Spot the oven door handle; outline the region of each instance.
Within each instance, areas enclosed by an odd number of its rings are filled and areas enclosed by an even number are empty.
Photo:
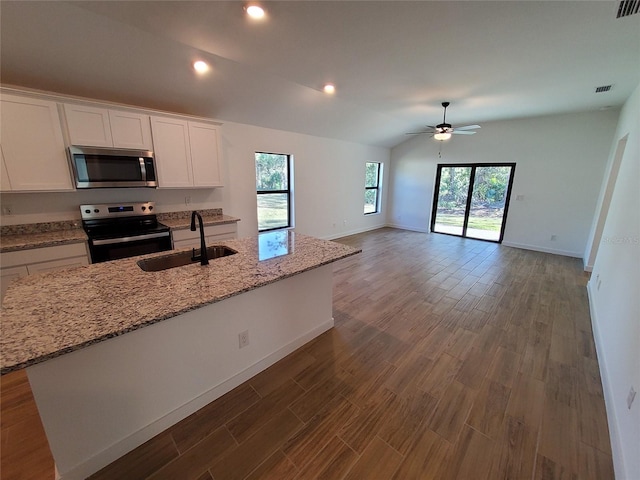
[[[160,238],[170,236],[170,232],[159,232],[161,233],[145,234],[136,236],[113,238],[115,239],[95,240],[91,241],[94,246],[106,245],[122,243],[127,243],[136,241],[156,238]]]

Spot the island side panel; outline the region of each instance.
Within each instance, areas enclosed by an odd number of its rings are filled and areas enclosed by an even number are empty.
[[[27,372],[60,478],[66,480],[85,478],[253,376],[333,326],[332,309],[332,264],[306,272],[88,347],[28,368]],[[249,346],[239,349],[238,333],[249,330]]]

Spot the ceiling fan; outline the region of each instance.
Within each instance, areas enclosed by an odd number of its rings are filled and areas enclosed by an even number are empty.
[[[441,141],[449,139],[452,134],[467,135],[474,135],[476,132],[472,130],[482,128],[478,125],[470,125],[458,127],[455,127],[448,123],[446,123],[446,110],[450,103],[451,102],[441,102],[444,109],[443,122],[435,126],[427,125],[427,129],[422,131],[406,133],[409,135],[426,134],[424,133],[432,134],[433,138]]]

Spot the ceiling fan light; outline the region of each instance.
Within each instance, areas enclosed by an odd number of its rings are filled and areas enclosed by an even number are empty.
[[[434,139],[442,141],[447,140],[450,138],[451,138],[451,133],[447,132],[438,132],[434,134]]]
[[[199,74],[205,73],[210,69],[209,65],[205,62],[201,60],[200,60],[193,62],[193,67],[196,72],[201,73]]]
[[[249,4],[245,9],[246,12],[251,18],[256,19],[261,19],[265,17],[265,13],[264,9],[260,6],[256,4]]]

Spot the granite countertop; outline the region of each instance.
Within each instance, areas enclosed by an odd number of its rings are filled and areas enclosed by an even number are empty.
[[[138,259],[167,255],[167,252],[95,264],[21,278],[11,284],[3,300],[0,345],[1,374],[38,363],[216,302],[356,254],[361,251],[348,246],[287,231],[279,231],[244,239],[227,240],[223,243],[238,254],[212,260],[209,266],[202,266],[198,263],[158,272],[143,272],[136,263]]]
[[[28,224],[23,225],[3,226],[0,232],[0,253],[69,244],[86,242],[88,238],[79,221],[70,220],[57,222]],[[186,229],[190,227],[190,221],[191,211],[180,211],[182,212],[159,213],[157,218],[160,222],[174,230]],[[199,210],[203,218],[204,226],[235,223],[241,220],[238,218],[222,214],[222,209]]]
[[[61,245],[86,242],[87,238],[79,220],[68,220],[65,221],[3,226],[0,229],[0,252],[6,252]]]
[[[7,252],[54,246],[76,243],[86,242],[88,240],[85,231],[80,227],[75,229],[33,233],[19,233],[2,235],[0,238],[0,252]]]
[[[241,220],[238,218],[222,214],[216,215],[216,214],[202,215],[204,226],[208,226],[235,223]],[[159,221],[173,230],[190,229],[190,216],[184,218],[159,218]]]

